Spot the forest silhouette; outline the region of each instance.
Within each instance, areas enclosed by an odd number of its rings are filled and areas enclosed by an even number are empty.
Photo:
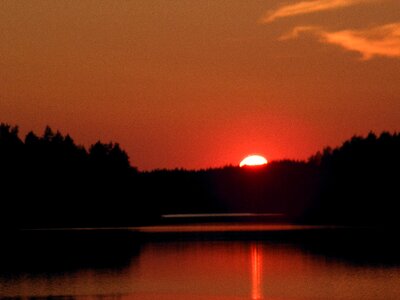
[[[103,143],[99,141],[88,148],[75,144],[71,137],[47,127],[41,137],[30,131],[22,140],[19,135],[18,127],[1,123],[0,128],[0,229],[79,227],[113,227],[157,224],[163,214],[230,213],[244,212],[285,214],[290,222],[315,224],[372,225],[399,225],[400,134],[384,132],[378,136],[372,133],[365,137],[355,136],[335,149],[327,148],[304,161],[287,160],[271,162],[266,166],[254,168],[231,166],[196,171],[179,169],[142,172],[131,166],[127,153],[116,143]]]

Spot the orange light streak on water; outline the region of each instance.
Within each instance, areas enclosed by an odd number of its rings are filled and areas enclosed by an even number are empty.
[[[252,245],[251,250],[251,299],[255,300],[257,299],[261,299],[261,280],[262,264],[262,260],[261,253],[257,245]]]

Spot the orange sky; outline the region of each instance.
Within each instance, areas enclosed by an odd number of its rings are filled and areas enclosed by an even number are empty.
[[[0,121],[20,125],[22,134],[31,129],[40,134],[46,125],[72,135],[77,143],[88,145],[98,140],[119,142],[128,153],[132,164],[143,170],[158,168],[205,168],[237,163],[249,153],[262,153],[270,160],[286,158],[303,159],[327,145],[335,146],[355,134],[366,134],[370,131],[400,131],[400,2],[396,0],[337,0],[287,1],[198,0],[66,1],[2,0],[0,4]]]

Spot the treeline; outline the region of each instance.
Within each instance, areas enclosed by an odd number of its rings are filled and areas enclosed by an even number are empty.
[[[21,140],[17,127],[0,124],[0,224],[2,228],[129,226],[156,223],[162,214],[235,212],[284,213],[292,222],[337,224],[382,225],[399,224],[400,134],[382,133],[379,137],[372,133],[365,137],[354,137],[336,149],[327,148],[313,156],[307,161],[294,161],[290,160],[271,162],[266,167],[250,168],[240,168],[236,166],[196,171],[180,170],[157,170],[149,172],[138,172],[136,168],[131,166],[127,155],[118,144],[98,142],[86,149],[76,144],[69,135],[64,136],[59,132],[54,132],[48,127],[41,137],[30,132]]]
[[[122,150],[118,144],[98,142],[90,146],[87,151],[83,146],[76,145],[69,135],[64,136],[59,132],[53,132],[48,126],[41,137],[30,131],[23,140],[19,136],[17,127],[0,124],[0,220],[2,228],[85,226],[98,226],[125,225],[128,219],[140,223],[144,204],[140,209],[136,209],[130,205],[131,196],[137,172],[136,168],[131,167],[126,152]]]
[[[400,134],[384,132],[378,136],[372,133],[365,137],[355,136],[336,149],[328,148],[310,157],[307,161],[296,161],[290,160],[271,162],[266,167],[254,168],[229,167],[201,171],[165,170],[142,173],[138,179],[143,187],[147,187],[149,199],[159,199],[154,204],[162,213],[232,212],[283,213],[293,222],[316,224],[383,225],[400,225]]]
[[[318,167],[320,175],[317,193],[308,209],[308,214],[304,216],[305,220],[319,223],[399,225],[400,219],[400,134],[384,132],[377,137],[373,132],[366,137],[355,136],[336,149],[327,148],[310,158],[309,163]]]
[[[318,169],[313,165],[303,162],[285,160],[270,163],[266,166],[241,168],[237,166],[229,166],[221,168],[197,171],[177,170],[159,170],[141,173],[138,179],[142,188],[146,189],[149,199],[156,199],[154,205],[162,214],[197,213],[238,213],[242,212],[251,213],[283,213],[289,215],[293,219],[297,219],[301,216],[313,197],[318,180]]]

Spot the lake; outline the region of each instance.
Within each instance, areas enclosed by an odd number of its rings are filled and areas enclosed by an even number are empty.
[[[53,297],[60,299],[109,299],[212,300],[267,299],[271,300],[354,299],[400,299],[400,251],[396,242],[397,232],[367,228],[323,227],[276,225],[219,223],[215,224],[202,224],[158,226],[151,227],[91,230],[47,230],[23,231],[16,234],[4,234],[0,255],[0,297],[36,298]]]

